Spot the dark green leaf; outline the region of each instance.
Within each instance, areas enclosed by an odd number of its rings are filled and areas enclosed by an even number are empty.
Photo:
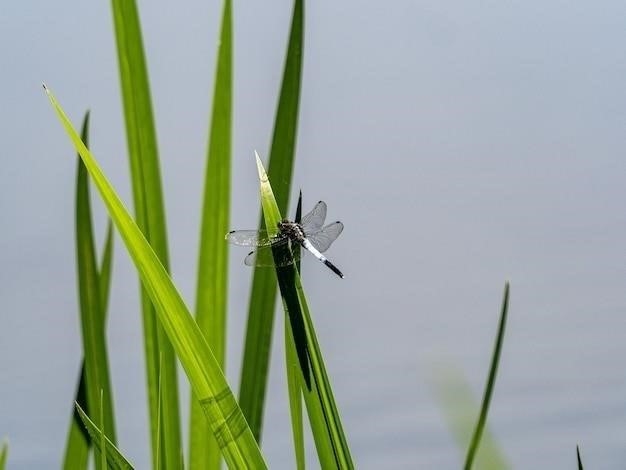
[[[240,386],[240,404],[245,415],[256,438],[260,441],[261,436],[270,350],[272,339],[276,293],[276,280],[272,271],[264,268],[256,268],[254,274],[248,317]],[[303,44],[304,0],[295,0],[294,5],[287,54],[275,120],[268,172],[273,181],[277,182],[276,189],[276,202],[281,213],[286,213],[291,186],[295,152],[301,79]],[[264,229],[264,219],[261,213],[259,227]]]
[[[102,309],[102,299],[100,291],[100,279],[96,263],[87,172],[79,158],[76,185],[76,242],[80,312],[82,331],[84,358],[86,399],[89,409],[98,410],[100,403],[100,390],[103,394],[104,423],[98,420],[97,424],[103,428],[114,443],[115,437],[114,416],[110,382],[107,352]],[[88,114],[84,120],[83,134],[87,138],[88,120]],[[100,469],[100,461],[96,458],[96,466]]]
[[[334,468],[349,469],[354,467],[332,391],[314,329],[308,306],[297,269],[293,264],[275,268],[285,313],[285,321],[291,328],[292,338],[300,368],[300,378],[308,414],[321,468]],[[281,216],[267,175],[257,154],[257,164],[261,188],[261,199],[269,236],[276,234]],[[293,363],[294,358],[290,357],[289,348],[287,348],[287,361]]]
[[[478,421],[471,439],[464,466],[465,470],[471,470],[475,455],[478,448],[486,421],[495,382],[501,351],[506,324],[508,310],[509,296],[509,283],[507,282],[505,286],[498,331],[496,338],[490,369],[483,397],[483,400]]]

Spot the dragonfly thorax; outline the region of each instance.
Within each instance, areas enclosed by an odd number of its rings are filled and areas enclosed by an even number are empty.
[[[301,225],[295,222],[290,221],[284,218],[282,221],[278,223],[278,227],[281,234],[287,237],[292,240],[299,241],[301,242],[305,237],[304,231]]]

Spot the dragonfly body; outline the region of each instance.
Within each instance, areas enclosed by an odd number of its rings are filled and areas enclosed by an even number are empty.
[[[245,264],[253,266],[283,266],[291,264],[299,259],[299,252],[288,249],[278,253],[272,248],[287,245],[291,249],[294,243],[301,246],[312,254],[340,277],[345,278],[340,270],[321,253],[326,251],[343,230],[343,224],[338,221],[323,227],[327,208],[323,201],[319,201],[310,213],[303,217],[301,223],[294,222],[286,219],[279,222],[277,235],[268,237],[266,231],[254,231],[248,230],[230,231],[225,238],[230,242],[237,245],[258,247],[258,251],[253,251],[246,257]]]

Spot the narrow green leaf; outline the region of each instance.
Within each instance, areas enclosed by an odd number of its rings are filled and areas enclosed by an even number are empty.
[[[299,363],[290,322],[286,320],[284,332],[286,355],[286,364],[290,411],[294,444],[294,450],[296,459],[297,469],[302,470],[305,468],[305,457],[303,428],[301,384],[300,378],[301,376]]]
[[[154,249],[163,265],[168,269],[169,263],[167,245],[165,213],[164,209],[156,134],[150,94],[150,89],[139,17],[135,0],[112,0],[112,6],[122,93],[136,220],[145,237]],[[142,290],[142,313],[143,317],[152,451],[155,463],[155,450],[159,439],[156,432],[159,357],[163,354],[163,373],[167,374],[166,386],[163,391],[163,406],[164,460],[166,468],[177,468],[182,454],[176,366],[173,351],[161,325],[155,322],[155,313],[146,293]]]
[[[580,454],[579,447],[577,444],[576,449],[577,459],[578,469],[580,470],[584,470]],[[1,465],[0,467],[1,469]]]
[[[102,449],[106,449],[106,437],[102,426],[99,430],[100,442],[99,451],[100,449],[101,463],[101,467],[104,469],[108,468],[107,461],[108,461],[107,457],[107,453],[105,450],[103,453]],[[103,392],[101,389],[100,394],[100,423],[104,422],[104,417],[103,396]]]
[[[133,467],[118,449],[115,445],[88,416],[77,402],[76,405],[77,412],[85,427],[95,448],[102,454],[106,454],[106,468],[114,470],[132,470]],[[99,459],[97,462],[100,463]]]
[[[90,443],[89,437],[81,423],[75,407],[72,407],[73,411],[70,421],[70,428],[66,445],[63,468],[66,470],[78,470],[87,468]],[[84,362],[84,357],[81,362],[81,370],[74,401],[80,404],[84,409],[88,409],[86,394],[86,380]],[[89,112],[86,112],[83,121],[81,135],[83,142],[88,146],[88,136]],[[79,155],[77,157],[77,173],[76,198],[79,198],[79,190],[78,177],[87,180],[86,172],[79,172],[79,168],[83,165]],[[88,185],[88,181],[83,181],[80,186]],[[90,202],[88,198],[85,202],[88,206]]]
[[[75,470],[87,468],[90,439],[83,426],[75,407],[73,407],[73,412],[71,416],[65,455],[63,466],[64,470]],[[104,251],[100,270],[99,281],[102,305],[103,327],[104,328],[106,317],[110,286],[110,276],[112,261],[113,239],[113,234],[111,221],[109,219]],[[74,401],[80,404],[83,409],[88,410],[86,398],[86,378],[83,358],[81,365],[81,370]],[[82,161],[78,159],[82,166]]]
[[[71,416],[63,468],[67,470],[77,470],[87,468],[90,441],[78,414],[73,405],[73,412]],[[105,323],[110,287],[110,275],[112,263],[113,238],[112,225],[109,219],[99,275],[99,283],[101,299],[102,328],[105,328]],[[84,363],[84,358],[81,362],[81,370],[74,401],[79,403],[83,409],[88,410],[86,398],[86,381]],[[87,145],[88,139],[88,127],[89,115],[87,112],[83,122],[81,138]],[[80,177],[85,180],[81,185],[88,184],[86,172],[82,172]],[[77,156],[77,166],[83,166],[80,156]],[[90,201],[86,200],[86,204],[90,205]],[[78,196],[78,183],[77,185],[77,198]]]
[[[0,447],[0,470],[5,470],[7,460],[8,456],[8,442],[4,441]]]
[[[499,323],[498,332],[497,334],[489,372],[483,397],[483,400],[479,416],[468,450],[464,466],[465,470],[470,470],[473,464],[475,455],[478,448],[486,421],[494,386],[498,368],[506,325],[509,299],[509,283],[507,282],[505,286]]]
[[[101,263],[99,273],[99,282],[101,297],[101,309],[103,316],[103,323],[105,322],[108,309],[112,265],[113,255],[113,226],[110,218],[107,223],[107,228]]]
[[[296,463],[298,470],[303,470],[305,467],[305,459],[303,425],[302,414],[301,375],[290,322],[285,322],[284,334],[286,355],[286,366],[290,408]],[[300,223],[302,215],[302,191],[300,191],[294,221]],[[293,247],[295,259],[300,259],[295,250],[300,251],[300,247],[297,245]],[[296,268],[300,273],[300,260],[296,264]]]
[[[229,229],[231,164],[232,69],[232,0],[224,0],[223,11],[213,98],[213,105],[208,150],[203,204],[196,297],[196,321],[212,350],[220,367],[225,370],[226,326],[228,283],[228,245],[224,240],[224,235]],[[198,403],[191,400],[189,469],[194,470],[219,469],[221,457],[218,446],[207,428],[204,415]]]
[[[270,349],[272,338],[276,293],[276,279],[271,270],[255,268],[249,307],[240,385],[240,404],[255,436],[260,443],[269,363]],[[294,5],[289,40],[278,105],[274,125],[268,172],[273,181],[277,182],[276,189],[276,201],[281,212],[286,213],[290,193],[295,153],[301,80],[303,44],[304,6],[303,0],[295,0]],[[264,219],[261,213],[259,226],[264,229]]]
[[[86,168],[80,163],[77,170],[76,188],[76,242],[79,297],[84,357],[86,398],[89,409],[98,410],[100,401],[100,391],[103,391],[104,422],[97,422],[105,431],[115,443],[115,432],[113,406],[109,374],[109,370],[100,291],[100,281],[96,263],[89,197],[89,189]],[[87,135],[88,117],[85,118],[84,135]],[[97,458],[96,467],[101,468]]]
[[[83,160],[124,242],[158,314],[159,319],[165,330],[188,377],[196,398],[200,403],[227,463],[232,468],[266,468],[261,452],[215,357],[164,267],[106,178],[95,159],[82,142],[62,109],[50,91],[46,89],[50,100],[63,126]]]
[[[66,449],[64,457],[63,468],[66,470],[77,470],[86,469],[88,464],[89,449],[91,444],[89,436],[84,427],[80,422],[80,418],[74,406],[74,411],[71,415],[70,424],[66,445]],[[84,362],[81,367],[79,382],[75,396],[75,402],[80,403],[82,407],[87,408],[85,382]]]
[[[330,383],[328,379],[320,349],[316,337],[308,306],[297,269],[292,265],[275,268],[286,317],[286,323],[290,323],[296,352],[299,361],[305,401],[321,468],[332,468],[349,469],[354,467],[334,399]],[[256,155],[257,166],[261,187],[261,200],[269,236],[276,234],[281,216],[269,180],[258,155]]]
[[[164,377],[162,373],[162,356],[159,365],[159,379],[158,400],[158,404],[157,427],[158,445],[156,455],[157,460],[155,467],[156,470],[161,470],[162,467],[161,454],[163,435],[161,428],[162,408],[162,384]]]

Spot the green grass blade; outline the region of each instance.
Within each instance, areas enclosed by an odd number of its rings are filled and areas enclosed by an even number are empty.
[[[91,444],[89,436],[80,421],[80,418],[75,408],[70,420],[70,428],[68,435],[63,465],[64,470],[75,470],[86,469],[88,464],[89,449]],[[86,399],[84,363],[81,367],[81,372],[75,398],[75,402],[81,404],[83,408],[87,408]]]
[[[87,468],[90,441],[78,414],[73,405],[73,412],[71,416],[63,468],[67,470],[75,470]],[[110,284],[110,275],[112,263],[113,238],[112,226],[109,219],[99,275],[99,283],[101,299],[102,327],[104,328],[108,303]],[[84,358],[81,364],[81,372],[74,401],[80,404],[83,409],[87,410],[86,391],[86,381],[84,363]],[[88,139],[88,129],[89,115],[87,112],[83,122],[81,138],[87,145]],[[77,155],[77,166],[83,166],[82,162]],[[87,173],[83,172],[81,178],[87,180]],[[85,204],[91,204],[88,199]],[[77,198],[78,196],[78,183],[77,185]],[[88,184],[88,181],[80,184]]]
[[[2,443],[2,446],[0,446],[0,470],[5,470],[7,460],[8,456],[8,441],[7,443],[6,441]]]
[[[169,264],[167,247],[166,226],[155,128],[150,95],[150,90],[139,18],[135,0],[112,0],[112,6],[125,119],[136,220],[143,233],[159,257],[162,264],[167,268]],[[154,462],[158,439],[156,431],[159,359],[163,353],[163,372],[167,375],[166,386],[163,392],[163,413],[164,453],[166,468],[177,468],[182,454],[176,366],[172,348],[160,324],[155,321],[155,313],[146,293],[142,290],[142,308],[148,389],[151,438]]]
[[[580,454],[579,447],[577,444],[576,449],[577,459],[578,469],[580,470],[584,470]],[[0,467],[1,469],[1,465]]]
[[[99,447],[101,459],[101,467],[104,469],[108,468],[107,451],[103,452],[102,449],[106,449],[106,439],[104,431],[102,427],[99,429],[100,445]],[[103,396],[103,392],[101,389],[100,397],[101,395],[100,406],[100,423],[104,422],[104,417]]]
[[[494,386],[498,368],[506,325],[509,299],[509,283],[507,282],[505,286],[499,323],[493,354],[482,403],[478,421],[475,428],[468,450],[464,466],[465,470],[471,470],[474,460],[481,438],[486,421]]]
[[[212,114],[205,181],[196,294],[196,321],[212,350],[220,367],[225,370],[226,326],[228,283],[228,245],[223,239],[229,228],[231,167],[232,75],[232,0],[224,0],[213,100]],[[194,470],[219,469],[221,456],[218,445],[207,428],[204,415],[198,403],[191,400],[189,469]]]
[[[158,403],[157,408],[158,412],[157,419],[157,427],[158,445],[156,455],[157,460],[155,466],[155,470],[161,470],[162,466],[162,461],[160,460],[161,454],[163,435],[161,428],[162,408],[162,383],[164,377],[162,373],[162,360],[161,358],[159,369],[159,378],[158,399]]]
[[[303,435],[302,402],[300,372],[298,357],[293,339],[293,334],[290,322],[286,321],[285,324],[284,334],[286,355],[286,368],[292,430],[294,442],[294,449],[297,467],[298,470],[303,470],[305,466],[304,433]]]
[[[256,268],[254,274],[248,316],[240,385],[240,404],[255,436],[260,442],[268,372],[270,349],[272,337],[276,296],[276,279],[271,270]],[[295,0],[286,59],[278,105],[275,120],[268,172],[273,181],[278,182],[275,195],[279,210],[286,213],[290,193],[295,151],[300,93],[303,43],[304,8],[303,0]],[[264,229],[263,214],[261,214],[259,227]]]
[[[72,406],[74,411],[71,416],[63,468],[67,470],[79,469],[87,469],[90,442],[88,433],[86,433],[74,406]],[[88,409],[86,394],[86,380],[84,362],[84,357],[81,362],[81,370],[74,401],[80,404],[84,409]],[[89,111],[84,116],[82,127],[81,136],[84,143],[88,146]],[[79,175],[82,179],[87,180],[86,172],[79,172],[80,167],[83,165],[79,156],[77,156],[77,182]],[[78,198],[79,192],[79,185],[76,185],[76,198]],[[88,185],[88,181],[82,181],[80,186]],[[84,203],[90,204],[89,198]]]
[[[73,411],[70,421],[70,428],[66,445],[66,449],[63,466],[64,470],[75,470],[87,468],[90,440],[89,436],[81,422],[81,420],[74,406]],[[113,236],[112,225],[109,219],[99,278],[103,319],[103,325],[105,324],[108,302],[110,287],[110,275],[112,262],[113,242]],[[86,379],[83,359],[81,366],[81,372],[74,401],[80,405],[83,409],[87,410],[86,391]]]
[[[201,404],[205,415],[227,463],[232,468],[266,468],[261,452],[218,363],[205,339],[171,280],[166,270],[115,192],[92,155],[82,142],[62,109],[50,91],[46,89],[50,100],[63,126],[83,160],[107,208],[109,215],[115,224],[139,273],[144,286],[156,308],[159,319],[165,330],[188,377],[196,398]]]
[[[86,430],[90,436],[91,441],[101,454],[106,454],[106,464],[105,468],[116,470],[132,470],[133,467],[118,449],[115,445],[88,416],[77,402],[76,405],[77,412],[84,425]],[[100,464],[100,459],[96,461]]]
[[[114,418],[108,362],[101,301],[99,272],[97,268],[92,226],[87,171],[83,165],[79,163],[77,172],[76,187],[76,241],[80,313],[83,342],[86,398],[89,409],[95,410],[99,409],[101,389],[103,393],[104,422],[97,421],[97,425],[101,426],[115,443],[115,437]],[[88,121],[87,117],[84,124],[83,133],[87,135]],[[95,465],[100,468],[98,459]]]
[[[301,383],[300,378],[301,374],[290,322],[285,322],[284,334],[286,357],[286,367],[291,419],[297,470],[303,470],[305,466],[304,435],[303,432],[302,407]],[[300,191],[294,221],[300,223],[302,215],[302,191]],[[300,260],[296,264],[297,271],[300,272]],[[295,246],[293,251],[300,250],[300,246]]]
[[[106,319],[106,316],[108,309],[109,296],[113,255],[113,228],[112,223],[109,218],[107,225],[107,228],[101,263],[99,273],[99,282],[101,298],[101,308],[103,316],[103,323]]]
[[[276,273],[286,315],[286,320],[291,326],[296,353],[299,361],[305,401],[321,468],[332,468],[349,469],[354,467],[332,391],[325,369],[323,360],[298,272],[294,265],[276,268]],[[258,155],[256,155],[257,166],[261,185],[261,199],[266,225],[270,236],[276,233],[281,216],[269,180]]]

